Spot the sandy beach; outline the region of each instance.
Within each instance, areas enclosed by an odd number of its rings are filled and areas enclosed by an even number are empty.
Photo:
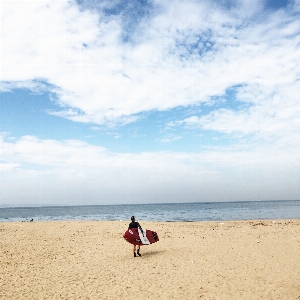
[[[130,221],[81,221],[0,223],[0,268],[0,299],[184,299],[268,299],[293,300],[300,299],[300,220],[204,222],[144,222],[139,220],[144,229],[150,229],[158,233],[160,242],[141,248],[142,257],[133,257],[131,245],[124,240],[122,236]]]

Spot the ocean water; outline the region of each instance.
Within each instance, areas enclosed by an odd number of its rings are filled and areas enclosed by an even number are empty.
[[[288,200],[284,201],[258,201],[236,202],[198,203],[174,203],[152,204],[107,205],[71,206],[24,207],[4,207],[0,208],[0,222],[13,222],[28,221],[32,219],[36,221],[71,220],[130,220],[131,215],[135,215],[136,219],[140,221],[157,221],[182,222],[187,221],[191,222],[196,221],[214,221],[237,220],[272,219],[300,219],[300,200]]]

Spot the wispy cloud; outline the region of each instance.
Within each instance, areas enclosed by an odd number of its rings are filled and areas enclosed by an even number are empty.
[[[247,136],[249,138],[249,142],[254,139],[261,139],[261,141],[272,143],[274,148],[274,140],[278,145],[290,147],[299,143],[300,123],[300,108],[298,98],[298,92],[300,89],[300,84],[296,82],[292,85],[284,84],[271,90],[268,88],[264,90],[259,89],[259,85],[241,87],[238,91],[237,96],[239,100],[251,104],[248,108],[236,110],[228,108],[224,108],[213,110],[209,114],[201,116],[194,116],[172,123],[178,126],[183,124],[188,128],[198,128],[202,130],[211,130],[230,135],[238,134],[239,138]]]
[[[28,203],[68,203],[72,197],[72,204],[98,203],[100,197],[101,203],[122,202],[132,203],[136,202],[185,201],[205,201],[222,200],[261,199],[279,199],[284,195],[292,199],[299,195],[299,183],[297,175],[299,168],[299,155],[293,150],[289,150],[289,156],[282,157],[281,151],[276,150],[270,153],[263,146],[256,147],[254,152],[246,144],[244,149],[231,147],[230,149],[209,149],[200,153],[145,152],[140,154],[130,153],[119,154],[110,152],[104,148],[73,140],[61,141],[43,140],[30,136],[25,136],[14,141],[7,141],[2,137],[0,141],[1,153],[2,186],[1,195],[3,200],[10,199],[10,203],[22,200]],[[287,183],[287,174],[295,174],[288,177],[290,190],[286,191],[284,187]],[[263,186],[257,183],[264,182]]]
[[[171,134],[169,134],[163,137],[164,138],[159,139],[160,142],[165,143],[169,143],[183,139],[182,138],[182,136]]]

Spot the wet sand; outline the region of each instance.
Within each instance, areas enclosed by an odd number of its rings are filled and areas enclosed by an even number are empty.
[[[138,220],[143,227],[157,232],[161,241],[141,248],[142,257],[133,257],[132,246],[123,239],[122,234],[127,228],[129,221],[83,221],[0,223],[0,299],[167,299],[269,299],[292,300],[300,299],[300,220],[205,222],[145,222]]]

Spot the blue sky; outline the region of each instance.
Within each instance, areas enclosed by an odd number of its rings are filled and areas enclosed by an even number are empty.
[[[44,1],[1,1],[0,156],[0,204],[94,204],[255,200],[300,199],[300,67],[300,0],[286,1],[275,0],[171,1]]]

